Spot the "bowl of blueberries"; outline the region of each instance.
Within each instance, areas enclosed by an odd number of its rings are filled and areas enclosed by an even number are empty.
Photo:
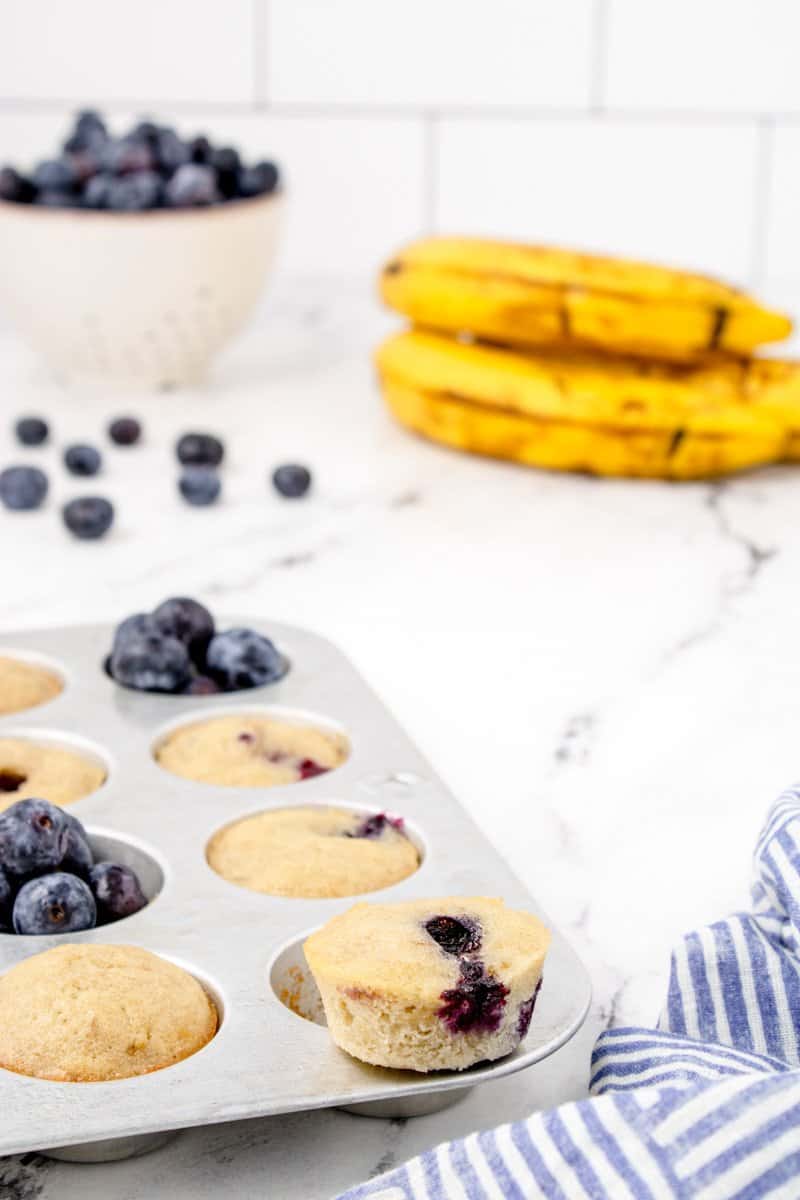
[[[233,146],[215,145],[203,134],[184,139],[173,127],[144,119],[122,134],[112,134],[100,113],[80,112],[58,154],[25,171],[12,166],[0,166],[0,302],[23,336],[42,354],[58,377],[137,387],[170,387],[201,379],[215,353],[242,328],[260,296],[277,245],[282,192],[279,170],[273,161],[246,162]]]

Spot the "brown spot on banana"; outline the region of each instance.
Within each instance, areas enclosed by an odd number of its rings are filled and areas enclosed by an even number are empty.
[[[725,306],[720,306],[714,310],[713,322],[708,346],[708,350],[713,351],[719,349],[725,328],[729,315],[729,311]]]

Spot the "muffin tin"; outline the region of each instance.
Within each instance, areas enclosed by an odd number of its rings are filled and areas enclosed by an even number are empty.
[[[34,657],[58,670],[66,679],[63,693],[44,706],[0,718],[0,735],[30,736],[101,756],[109,771],[105,784],[69,809],[85,823],[95,846],[136,867],[150,902],[140,913],[110,926],[61,938],[0,935],[0,971],[63,940],[136,944],[169,958],[197,976],[217,1003],[221,1021],[217,1036],[192,1058],[150,1075],[105,1083],[55,1083],[0,1070],[0,1154],[38,1150],[78,1161],[105,1160],[140,1152],[162,1142],[166,1130],[333,1105],[374,1116],[417,1116],[445,1106],[469,1087],[523,1069],[551,1054],[579,1029],[590,1003],[590,984],[584,967],[557,928],[545,965],[544,983],[527,1037],[512,1056],[462,1072],[412,1073],[369,1067],[339,1051],[326,1032],[316,989],[303,957],[302,942],[309,932],[354,902],[353,898],[314,900],[271,897],[226,882],[206,864],[205,847],[212,834],[235,819],[269,808],[318,803],[401,815],[423,858],[418,871],[400,883],[360,898],[378,901],[456,894],[501,895],[509,905],[531,909],[550,922],[345,657],[326,640],[296,627],[244,620],[275,640],[292,665],[279,683],[237,694],[207,697],[174,697],[133,692],[117,686],[101,669],[113,629],[99,625],[26,632],[0,637],[0,653]],[[343,730],[351,742],[350,757],[337,769],[303,782],[266,789],[221,787],[185,780],[159,767],[152,749],[175,724],[235,710],[272,712]]]

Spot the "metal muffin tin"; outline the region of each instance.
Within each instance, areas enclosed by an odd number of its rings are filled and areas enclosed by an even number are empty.
[[[369,1067],[336,1048],[325,1028],[289,1009],[278,995],[285,987],[302,992],[306,1011],[318,1018],[318,997],[301,953],[304,936],[355,901],[351,899],[304,900],[265,896],[228,883],[208,867],[204,850],[211,835],[233,820],[266,809],[316,803],[400,814],[424,856],[417,872],[400,883],[359,899],[386,901],[457,894],[502,896],[509,905],[530,909],[551,923],[345,657],[327,641],[300,628],[249,620],[278,644],[292,666],[277,684],[227,696],[177,697],[138,693],[117,686],[101,668],[113,634],[110,626],[79,626],[0,636],[0,652],[49,664],[65,676],[64,692],[48,704],[0,719],[0,736],[29,736],[97,754],[108,766],[108,779],[98,791],[71,806],[101,851],[136,866],[152,902],[133,918],[85,933],[58,937],[0,936],[0,971],[63,941],[135,944],[169,958],[193,973],[214,997],[222,1016],[218,1034],[202,1051],[176,1065],[144,1076],[105,1083],[56,1083],[0,1070],[0,1155],[37,1149],[82,1162],[136,1154],[162,1141],[166,1130],[333,1105],[376,1116],[412,1116],[444,1108],[467,1088],[531,1066],[556,1050],[578,1030],[588,1010],[591,986],[585,969],[557,928],[545,963],[544,982],[527,1038],[510,1057],[463,1071],[422,1074]],[[182,779],[160,768],[152,749],[172,725],[233,711],[271,711],[343,730],[351,741],[351,755],[339,769],[301,783],[267,789],[219,787]]]

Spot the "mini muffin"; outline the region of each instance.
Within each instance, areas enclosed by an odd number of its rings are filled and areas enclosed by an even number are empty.
[[[53,948],[20,962],[0,978],[0,1066],[21,1074],[52,1080],[78,1082],[106,1081],[145,1074],[177,1063],[201,1049],[216,1034],[218,1019],[216,1007],[200,984],[184,970],[138,946],[68,945]]]
[[[245,787],[267,787],[298,782],[324,773],[340,765],[347,757],[349,748],[346,738],[334,732],[280,718],[262,715],[234,713],[181,726],[168,735],[155,751],[155,758],[163,768],[186,778],[215,785]]]
[[[233,823],[214,834],[207,848],[208,864],[227,881],[252,890],[272,895],[309,898],[343,897],[385,888],[411,875],[419,865],[418,851],[402,831],[403,822],[380,813],[368,816],[337,808],[303,807],[266,811]]]
[[[0,657],[0,716],[32,708],[54,699],[63,689],[63,683],[56,674],[34,663],[14,658]]]
[[[304,942],[305,956],[320,992],[330,1032],[338,1046],[357,1058],[373,1065],[427,1072],[439,1069],[460,1070],[482,1061],[498,1059],[513,1051],[527,1032],[541,980],[544,959],[551,938],[547,928],[531,913],[507,909],[500,899],[453,897],[379,905],[360,903],[336,917]]]
[[[0,737],[0,811],[20,800],[31,798],[45,799],[59,806],[69,805],[95,791],[105,780],[106,772],[98,762],[75,751],[25,738]]]

